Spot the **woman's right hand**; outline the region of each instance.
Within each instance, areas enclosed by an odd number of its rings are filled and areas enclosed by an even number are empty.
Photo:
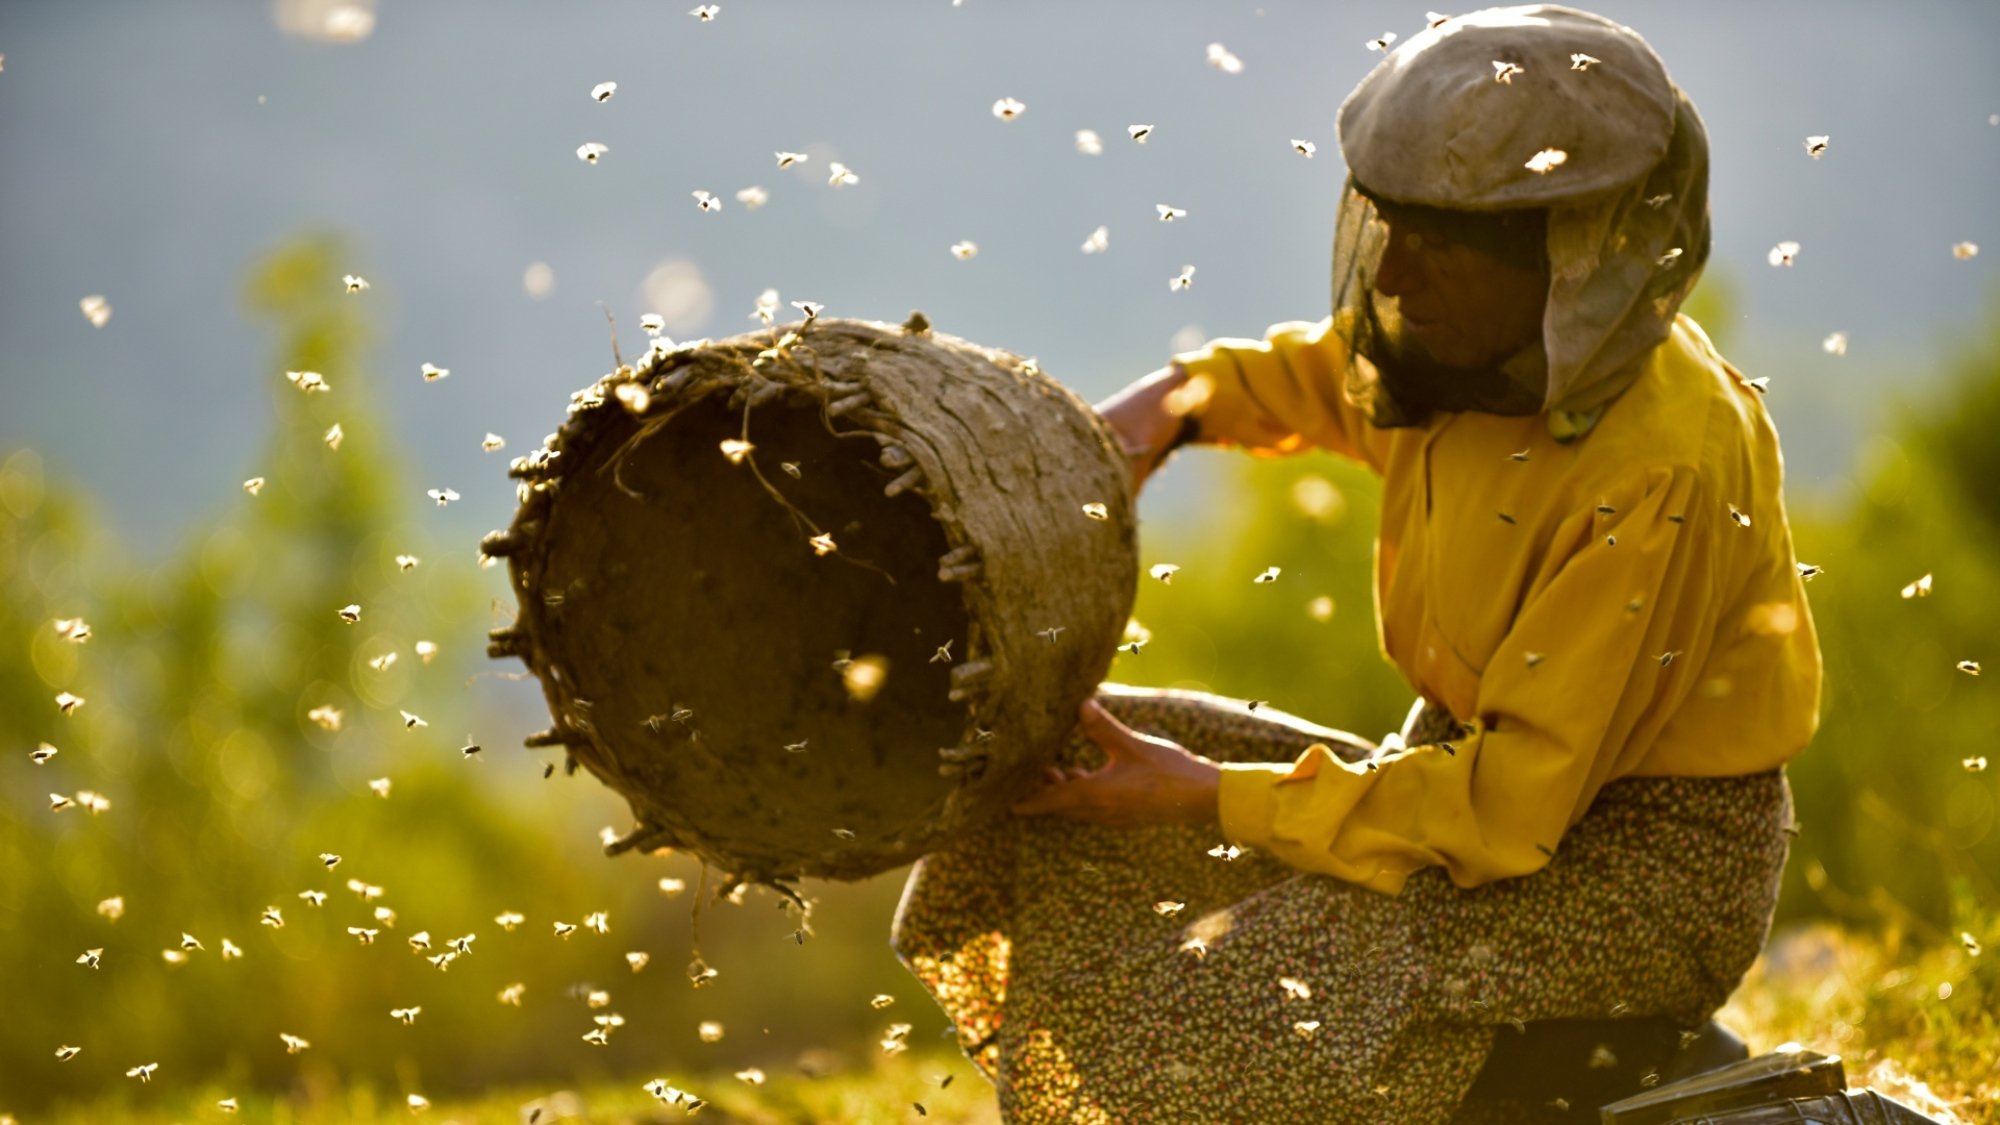
[[[1132,383],[1097,405],[1095,409],[1111,426],[1127,459],[1134,496],[1172,448],[1186,419],[1170,407],[1169,398],[1188,381],[1187,371],[1174,363]]]

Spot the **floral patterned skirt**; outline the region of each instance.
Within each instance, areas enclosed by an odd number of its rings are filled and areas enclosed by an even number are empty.
[[[893,947],[955,1023],[962,1048],[995,1084],[1004,1117],[1019,1122],[1445,1122],[1489,1119],[1464,1098],[1501,1027],[1543,1019],[1661,1015],[1691,1026],[1705,1021],[1735,987],[1766,939],[1788,843],[1791,801],[1781,772],[1729,778],[1628,778],[1606,786],[1542,871],[1466,891],[1435,867],[1415,873],[1397,897],[1292,869],[1258,852],[1221,859],[1217,826],[1107,829],[1053,818],[1008,817],[922,860],[913,870],[894,924]],[[1364,741],[1213,695],[1104,686],[1099,699],[1134,730],[1172,739],[1218,761],[1290,761],[1316,740],[1354,758],[1371,751]],[[1404,733],[1414,745],[1451,718],[1426,709]],[[1073,762],[1095,766],[1102,755],[1078,735],[1065,751]]]

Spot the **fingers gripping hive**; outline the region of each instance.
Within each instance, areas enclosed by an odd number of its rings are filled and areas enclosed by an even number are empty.
[[[1104,676],[1131,608],[1138,573],[1130,492],[1113,436],[1086,404],[1027,360],[933,333],[918,315],[902,328],[822,318],[719,341],[658,350],[573,395],[568,420],[543,448],[514,462],[522,502],[510,529],[487,536],[484,552],[506,558],[520,605],[515,625],[492,633],[490,655],[520,657],[541,682],[555,722],[527,744],[558,747],[630,802],[638,824],[609,850],[686,848],[743,881],[863,877],[912,860],[951,835],[1004,810],[1055,756],[1080,704]],[[1083,505],[1105,505],[1105,519],[1084,516]]]

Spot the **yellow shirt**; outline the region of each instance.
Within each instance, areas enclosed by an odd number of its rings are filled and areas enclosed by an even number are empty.
[[[1219,807],[1224,835],[1296,866],[1396,894],[1412,871],[1438,864],[1465,888],[1539,870],[1605,784],[1626,776],[1737,776],[1773,769],[1802,751],[1816,730],[1822,665],[1782,503],[1780,445],[1759,393],[1717,353],[1696,322],[1682,315],[1631,386],[1581,440],[1561,445],[1549,434],[1548,417],[1439,412],[1424,427],[1375,429],[1342,392],[1347,350],[1326,322],[1275,324],[1263,342],[1224,339],[1178,359],[1211,393],[1199,410],[1200,438],[1272,457],[1319,446],[1371,466],[1384,482],[1374,577],[1381,649],[1419,693],[1473,727],[1463,739],[1393,753],[1370,767],[1346,764],[1318,745],[1289,765],[1225,765]]]

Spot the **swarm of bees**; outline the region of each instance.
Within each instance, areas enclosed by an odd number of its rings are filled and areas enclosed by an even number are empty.
[[[405,939],[412,950],[442,972],[458,958],[471,956],[477,933],[453,938],[434,956],[429,931],[418,931]],[[841,673],[850,698],[863,701],[884,674],[874,656],[844,658]],[[552,920],[552,939],[567,940],[583,930],[582,945],[609,932],[607,911],[584,913],[579,924]],[[88,789],[49,796],[51,810],[102,813],[113,808],[110,799]],[[397,912],[384,906],[374,908],[373,925],[348,925],[343,928],[361,946],[373,946],[384,930],[394,930]],[[655,1099],[693,1113],[707,1102],[658,1078],[642,1087]],[[333,389],[324,375],[310,370],[285,370],[285,380],[305,397],[327,395]],[[1538,175],[1551,175],[1569,163],[1570,153],[1546,146],[1534,152],[1521,166]],[[330,703],[313,706],[304,717],[319,730],[335,735],[343,729],[345,710]],[[1241,74],[1244,62],[1220,43],[1210,43],[1206,52],[1206,64],[1224,74]],[[194,934],[181,933],[177,946],[161,951],[169,967],[189,963],[189,955],[208,952]],[[113,311],[106,297],[94,294],[81,299],[80,310],[92,328],[105,328]],[[589,1045],[604,1046],[624,1018],[609,1012],[593,1017],[596,1025],[580,1037]],[[814,557],[838,556],[844,552],[831,530],[800,536]],[[56,636],[73,644],[84,644],[92,634],[83,618],[63,618],[54,622]],[[744,439],[723,440],[720,451],[732,464],[753,465],[756,446]],[[912,1024],[892,1024],[879,1040],[882,1051],[893,1055],[906,1049]],[[1773,267],[1793,267],[1797,261],[1801,244],[1787,240],[1772,245],[1766,258]],[[992,103],[991,114],[1002,122],[1020,122],[1028,107],[1016,98],[1004,97]],[[830,188],[855,187],[860,176],[842,162],[825,160]],[[121,968],[116,956],[110,969],[103,968],[104,947],[90,947],[75,958],[75,964],[110,975]],[[1105,153],[1103,138],[1092,129],[1074,132],[1075,150],[1088,157]],[[748,211],[765,206],[772,194],[760,185],[738,189],[733,196]],[[1492,81],[1507,86],[1528,73],[1517,63],[1494,59]],[[592,140],[575,148],[577,160],[593,167],[605,161],[610,147]],[[1310,1000],[1314,990],[1302,979],[1282,976],[1277,982],[1287,1000]],[[1097,226],[1080,245],[1083,255],[1103,254],[1109,250],[1108,227]],[[713,215],[723,210],[723,198],[705,189],[689,192],[700,212]],[[512,983],[497,992],[498,1004],[521,1008],[528,990],[524,983]],[[63,690],[53,697],[61,716],[74,716],[86,703],[82,696]],[[1902,599],[1924,599],[1932,594],[1932,575],[1926,574],[1900,589]],[[313,1046],[305,1037],[280,1031],[276,1036],[286,1055],[298,1055]],[[705,1020],[695,1028],[700,1043],[715,1044],[725,1039],[723,1023]],[[663,342],[658,355],[676,347],[662,336],[666,322],[654,314],[641,321],[648,336]],[[114,896],[97,903],[97,914],[114,923],[125,913],[124,898]],[[257,925],[276,932],[287,925],[280,908],[270,904],[257,917]],[[1816,162],[1829,152],[1830,137],[1812,134],[1803,141],[1806,153]],[[512,933],[528,921],[520,911],[504,911],[493,920],[503,932]],[[1159,223],[1172,223],[1187,219],[1188,210],[1160,202],[1154,206]],[[589,88],[590,99],[606,104],[619,92],[619,83],[605,80]],[[1171,293],[1190,290],[1196,266],[1186,265],[1167,282]],[[948,247],[954,259],[968,262],[981,252],[977,243],[961,239]],[[414,1026],[423,1007],[414,1004],[387,1010],[401,1026]],[[1845,355],[1849,343],[1845,332],[1833,332],[1821,342],[1827,355]],[[125,1076],[150,1084],[160,1064],[149,1062],[122,1069]],[[1298,1038],[1311,1041],[1323,1024],[1315,1019],[1299,1019],[1289,1025]],[[1145,146],[1155,135],[1154,124],[1131,124],[1125,132],[1133,143]],[[372,288],[367,278],[352,273],[341,276],[342,291],[358,295]],[[642,949],[621,954],[633,974],[645,970],[653,955]],[[1163,585],[1171,584],[1181,567],[1165,562],[1151,567],[1148,574]],[[425,361],[418,370],[425,384],[446,380],[452,371]],[[1392,31],[1365,42],[1368,50],[1388,55],[1399,37]],[[811,160],[804,152],[776,151],[778,169],[794,168]],[[340,623],[357,626],[363,617],[360,603],[348,603],[335,612]],[[219,942],[221,960],[234,961],[246,955],[231,939],[206,933]],[[1081,513],[1092,521],[1109,521],[1110,509],[1102,501],[1081,504]],[[1164,898],[1151,904],[1155,914],[1169,918],[1185,909],[1187,903]],[[49,764],[60,751],[45,741],[28,755],[35,766]],[[390,797],[393,780],[385,775],[366,781],[367,790],[383,800]],[[1237,845],[1219,844],[1206,853],[1227,864],[1245,853]],[[461,499],[457,490],[430,488],[425,495],[441,508]],[[1179,947],[1198,961],[1210,951],[1209,942],[1197,935]],[[707,3],[687,13],[702,25],[716,21],[721,7]],[[1967,262],[1978,255],[1978,244],[1962,241],[1949,247],[1954,259]],[[698,960],[690,978],[696,988],[709,984],[718,973]],[[351,879],[348,884],[366,903],[383,894],[382,888]],[[404,730],[417,730],[430,725],[413,711],[396,709]],[[388,672],[398,659],[393,649],[368,660],[374,672]],[[1571,71],[1586,72],[1602,63],[1587,54],[1570,55]],[[324,432],[323,444],[338,451],[346,434],[337,422]],[[1310,139],[1290,138],[1289,149],[1311,160],[1317,147]],[[958,664],[949,639],[936,648],[932,663]],[[1736,528],[1750,528],[1751,516],[1730,504],[1725,517]],[[259,496],[268,483],[265,476],[252,476],[240,485],[249,496]],[[84,1048],[66,1044],[55,1047],[55,1058],[64,1064],[77,1058]],[[1980,677],[1983,667],[1974,659],[1957,660],[1955,670],[1969,677]],[[762,1069],[737,1070],[735,1077],[753,1087],[766,1081]],[[325,906],[326,893],[309,889],[296,896],[313,909]],[[419,640],[412,651],[426,664],[438,653],[435,643]],[[657,884],[664,895],[673,896],[687,890],[684,880],[667,878]],[[410,1092],[404,1100],[412,1113],[424,1112],[431,1104],[423,1095]],[[415,554],[398,554],[393,557],[400,572],[416,570],[420,560]],[[1819,565],[1797,563],[1798,578],[1808,582],[1825,573]],[[1311,616],[1321,621],[1332,616],[1331,599],[1314,600]],[[507,442],[489,431],[480,444],[485,453],[503,450]],[[1037,634],[1055,647],[1066,626],[1054,623]],[[1276,582],[1281,568],[1270,565],[1251,580],[1259,585]],[[774,293],[768,305],[760,300],[757,315],[769,326],[777,307]],[[1974,773],[1987,769],[1986,757],[1962,758],[1963,770]],[[1680,247],[1670,247],[1660,255],[1659,266],[1670,266],[1683,255]],[[608,994],[593,990],[585,1002],[596,1010],[610,1003]],[[326,871],[342,863],[341,855],[326,851],[317,856]],[[481,753],[481,746],[468,737],[459,755],[470,760]],[[1681,654],[1671,650],[1651,655],[1664,670]],[[787,755],[805,754],[809,740],[781,744]],[[794,302],[810,323],[821,309],[811,302]],[[239,1109],[236,1098],[222,1098],[214,1104],[225,1114]],[[881,993],[869,1001],[876,1010],[890,1006],[895,998]],[[831,831],[842,842],[856,840],[855,830],[843,827]],[[1133,639],[1118,647],[1136,656],[1146,641]],[[1963,934],[1964,946],[1973,957],[1981,951],[1971,934]],[[800,462],[782,462],[782,470],[801,480]],[[1523,654],[1530,669],[1544,662],[1544,653]],[[1749,384],[1761,393],[1769,388],[1764,379]],[[61,770],[74,757],[66,757],[49,771]],[[678,711],[669,715],[669,722],[686,722]],[[1514,516],[1501,511],[1499,520],[1514,524]],[[1516,462],[1529,459],[1526,450],[1511,456]],[[1446,20],[1432,13],[1432,28]],[[918,1102],[914,1112],[924,1116],[926,1108]],[[394,947],[394,933],[381,944]],[[633,413],[645,414],[643,399]],[[1172,147],[1172,134],[1161,145]]]

